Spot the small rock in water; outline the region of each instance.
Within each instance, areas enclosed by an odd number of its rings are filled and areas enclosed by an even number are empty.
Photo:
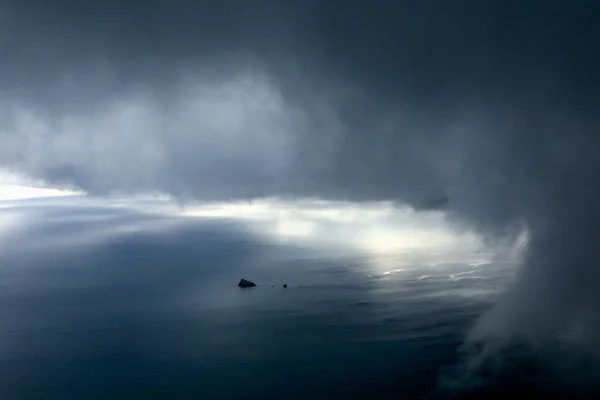
[[[241,279],[238,285],[240,287],[253,287],[257,285],[253,282],[243,279]]]
[[[284,284],[283,287],[286,288],[289,286],[286,284]]]

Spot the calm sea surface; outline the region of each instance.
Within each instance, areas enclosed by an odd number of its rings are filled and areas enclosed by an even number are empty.
[[[488,254],[445,254],[407,252],[383,255],[319,251],[288,245],[269,244],[241,231],[232,221],[185,220],[174,223],[167,218],[106,207],[40,207],[33,203],[16,208],[0,208],[0,215],[11,230],[0,231],[0,398],[5,399],[332,399],[423,398],[438,389],[441,373],[459,362],[458,350],[470,326],[493,302],[508,283],[515,266]],[[256,288],[242,289],[235,286],[241,277],[257,282]]]

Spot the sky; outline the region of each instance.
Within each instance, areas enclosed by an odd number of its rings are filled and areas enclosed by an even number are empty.
[[[530,237],[519,280],[503,302],[483,318],[472,336],[485,339],[518,335],[555,334],[589,342],[599,337],[600,277],[597,227],[600,223],[598,107],[599,91],[597,39],[600,5],[593,1],[484,0],[480,1],[269,1],[225,1],[154,0],[145,2],[54,0],[0,0],[0,164],[10,172],[58,188],[104,196],[114,193],[164,193],[183,202],[234,202],[275,198],[284,201],[310,200],[359,203],[385,202],[426,212],[439,211],[456,228],[472,230],[487,240],[516,237],[526,230]]]

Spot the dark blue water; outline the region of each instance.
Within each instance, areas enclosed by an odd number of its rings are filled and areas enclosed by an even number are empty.
[[[383,255],[321,250],[271,243],[244,230],[234,221],[179,218],[142,213],[130,209],[99,206],[48,205],[31,202],[11,208],[0,208],[5,223],[0,235],[0,399],[256,399],[275,398],[304,399],[375,399],[422,398],[438,391],[441,372],[460,363],[460,351],[465,333],[509,282],[512,266],[482,254],[465,254],[460,257],[409,252]],[[240,289],[235,285],[243,277],[259,283],[254,289]]]

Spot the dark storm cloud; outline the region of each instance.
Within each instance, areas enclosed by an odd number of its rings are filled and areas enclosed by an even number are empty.
[[[600,80],[597,75],[600,5],[592,1],[222,1],[130,1],[3,1],[2,5],[1,73],[3,146],[0,157],[8,167],[54,182],[69,181],[89,191],[158,190],[205,199],[251,198],[267,195],[302,196],[350,200],[392,200],[426,208],[444,207],[450,216],[493,235],[528,228],[531,237],[526,266],[512,296],[483,321],[481,327],[521,328],[535,315],[535,329],[593,337],[600,326],[593,316],[600,305],[596,227],[600,225],[597,111]]]
[[[60,0],[54,3],[31,0],[5,2],[4,47],[7,57],[4,61],[18,80],[39,81],[76,72],[88,73],[86,62],[106,60],[111,73],[126,82],[176,78],[182,68],[219,63],[219,58],[235,54],[253,55],[282,69],[287,58],[324,75],[342,75],[380,93],[387,92],[387,99],[398,101],[398,88],[417,96],[492,91],[527,92],[571,85],[590,94],[589,79],[594,73],[594,63],[599,59],[594,47],[596,4],[580,1],[567,7],[562,1],[539,2],[497,1],[420,2],[360,1],[335,2],[297,1],[282,2],[265,0],[245,1],[151,1],[141,4],[136,2]]]
[[[240,109],[256,121],[242,120],[236,131],[274,131],[283,142],[264,151],[268,154],[238,166],[233,157],[220,180],[222,185],[256,179],[256,191],[217,191],[214,196],[246,197],[280,193],[366,199],[396,198],[425,205],[435,204],[449,195],[448,175],[456,167],[462,183],[464,173],[474,174],[470,166],[439,166],[445,163],[485,163],[497,180],[509,179],[503,160],[514,151],[538,152],[535,135],[545,136],[546,114],[566,113],[569,120],[586,118],[596,94],[595,68],[598,55],[594,48],[596,5],[581,2],[565,7],[563,2],[390,2],[244,1],[210,2],[203,1],[99,2],[60,1],[53,3],[32,0],[5,2],[2,47],[3,96],[8,103],[28,106],[44,119],[38,125],[67,116],[97,114],[114,107],[100,118],[115,122],[125,100],[151,109],[148,114],[131,117],[138,128],[145,123],[158,132],[125,132],[120,123],[109,128],[116,136],[142,144],[141,167],[117,180],[114,173],[103,183],[106,166],[82,167],[85,161],[66,162],[67,155],[45,156],[51,166],[30,166],[39,155],[22,154],[25,144],[17,143],[4,158],[15,158],[31,173],[41,173],[49,180],[64,177],[92,190],[136,186],[132,181],[147,181],[139,185],[203,196],[193,176],[215,164],[201,150],[207,146],[196,139],[200,136],[223,137],[222,128],[193,120],[180,127],[172,122],[182,120],[173,110],[182,101],[182,86],[197,85],[200,91],[224,92],[221,83],[227,82],[248,97],[233,105],[229,95],[220,108]],[[276,97],[270,110],[248,108],[257,91]],[[259,163],[278,173],[243,174]],[[283,152],[286,168],[262,160]],[[154,176],[164,173],[162,179],[139,178],[145,171]],[[178,185],[167,184],[174,176],[183,177]],[[243,87],[244,82],[259,79],[255,87]],[[63,122],[48,131],[65,131]],[[194,114],[209,109],[203,104]],[[244,133],[248,142],[256,136]],[[64,147],[51,142],[51,148]],[[283,176],[277,183],[273,175]]]

